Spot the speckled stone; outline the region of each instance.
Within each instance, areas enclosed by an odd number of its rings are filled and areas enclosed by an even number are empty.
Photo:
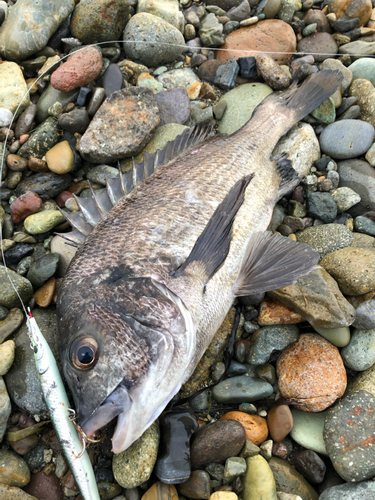
[[[280,392],[284,398],[298,400],[298,408],[312,412],[319,412],[330,406],[337,398],[342,396],[346,388],[346,372],[341,357],[337,348],[320,336],[315,334],[302,334],[298,341],[286,348],[277,360],[277,372]]]
[[[247,470],[243,478],[243,482],[244,490],[243,495],[246,500],[257,500],[262,499],[273,500],[277,500],[275,479],[271,470],[266,460],[259,455],[248,457],[246,461],[247,466]]]
[[[324,437],[328,454],[336,470],[342,478],[349,482],[356,482],[371,478],[375,473],[375,449],[373,445],[374,441],[375,411],[375,399],[373,395],[366,391],[356,391],[343,398],[338,404],[328,411],[324,429]]]
[[[375,362],[375,329],[365,330],[361,330],[355,329],[351,337],[351,339],[348,345],[342,349],[341,354],[345,365],[350,368],[357,371],[363,371],[371,367]]]
[[[13,288],[9,283],[9,280],[3,266],[0,266],[0,305],[1,305],[10,309],[14,307],[20,307],[20,302],[16,293]],[[9,269],[8,268],[8,272],[11,278],[13,283],[21,297],[23,302],[27,304],[32,297],[33,293],[33,290],[30,282],[26,279]]]
[[[49,231],[66,220],[64,217],[58,210],[45,210],[34,214],[27,217],[24,222],[25,229],[31,234],[41,234]]]
[[[0,376],[5,375],[9,370],[13,363],[15,354],[15,344],[13,340],[9,340],[0,344]]]
[[[178,500],[178,496],[177,491],[174,485],[168,485],[158,481],[151,486],[142,497],[142,500],[169,499],[167,500]],[[130,492],[127,492],[127,496],[129,494],[129,500],[134,500],[139,499],[139,492],[135,495],[131,495]],[[128,497],[124,497],[115,497],[119,499],[128,498]]]
[[[256,401],[267,397],[271,395],[273,391],[272,385],[265,381],[257,377],[250,377],[246,375],[241,376],[231,377],[217,384],[213,390],[212,395],[215,400],[221,403],[231,404]]]
[[[272,471],[276,484],[277,490],[296,495],[298,495],[305,500],[318,500],[319,495],[317,493],[313,488],[294,467],[290,465],[287,461],[274,457],[272,457],[268,464]]]
[[[0,462],[1,466],[0,473],[0,483],[5,484],[10,486],[23,487],[29,483],[30,479],[30,472],[26,463],[23,458],[18,455],[12,451],[4,449],[0,450]]]
[[[299,336],[299,331],[297,327],[293,325],[275,325],[275,326],[260,328],[253,334],[250,340],[251,343],[247,359],[248,363],[253,366],[257,366],[266,364],[274,351],[282,351],[289,345],[298,340]]]
[[[18,106],[21,105],[17,112],[18,117],[22,112],[30,103],[30,98],[27,92],[27,85],[20,67],[16,63],[12,62],[3,61],[0,67],[0,107],[5,108],[14,114]],[[0,53],[1,51],[1,28],[0,30]]]
[[[298,242],[305,243],[319,252],[322,259],[326,255],[337,250],[350,246],[351,243],[354,237],[352,232],[347,227],[342,224],[323,224],[325,225],[313,226],[308,228],[296,234],[297,240]]]
[[[113,460],[113,471],[116,481],[124,488],[133,488],[138,486],[148,480],[151,474],[156,461],[160,435],[158,421],[155,421],[144,433],[140,438],[136,441],[126,450],[118,454],[115,454]]]
[[[341,499],[350,500],[373,500],[375,493],[375,482],[371,481],[365,481],[358,483],[346,483],[341,485],[337,485],[329,488],[322,492],[318,500],[343,500]]]
[[[269,297],[265,297],[262,301],[260,305],[258,319],[258,324],[261,326],[281,325],[297,324],[303,322],[304,318],[297,313],[292,309],[290,307],[286,306],[274,299]]]
[[[243,412],[237,411],[232,411],[227,413],[221,417],[220,421],[227,420],[233,420],[239,422],[244,427],[246,435],[246,439],[248,439],[256,445],[260,445],[262,443],[267,439],[268,433],[268,427],[266,419],[257,415],[250,415]]]
[[[25,143],[21,147],[18,151],[18,155],[28,159],[31,156],[42,159],[49,149],[51,149],[57,142],[59,138],[58,127],[58,122],[52,116],[38,126],[33,132]]]
[[[24,316],[21,310],[17,308],[12,308],[6,318],[0,321],[0,342],[4,342],[4,340],[17,330],[23,322]]]
[[[371,146],[375,136],[375,132],[374,128],[371,124],[361,120],[341,120],[327,126],[321,134],[319,140],[322,151],[332,158],[342,160],[349,159],[364,155]]]

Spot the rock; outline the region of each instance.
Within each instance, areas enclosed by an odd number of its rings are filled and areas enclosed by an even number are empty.
[[[278,65],[270,55],[266,54],[262,54],[257,56],[256,61],[258,73],[262,76],[266,84],[272,88],[276,90],[282,90],[288,88],[291,83],[291,78],[288,74],[282,67]]]
[[[243,475],[246,471],[246,462],[244,458],[238,457],[231,457],[226,460],[224,472],[224,478],[223,476],[224,483],[228,483],[237,477]]]
[[[28,191],[16,199],[10,206],[10,213],[12,218],[12,222],[16,224],[20,222],[30,215],[34,214],[39,210],[42,205],[42,200],[34,191]]]
[[[252,336],[250,341],[251,341],[247,359],[249,364],[253,366],[258,366],[267,363],[274,351],[282,351],[289,345],[298,340],[299,336],[299,332],[297,327],[293,325],[288,326],[280,325],[278,326],[266,327],[258,329]]]
[[[37,500],[36,497],[32,496],[28,494],[20,488],[8,486],[6,485],[0,484],[0,497],[4,500]]]
[[[375,97],[375,90],[372,84],[368,80],[362,79],[356,79],[351,85],[349,91],[349,96],[354,96],[358,98],[357,105],[359,105],[361,112],[360,119],[366,121],[375,126],[375,114],[374,110],[373,101]]]
[[[77,250],[77,248],[67,244],[65,239],[61,237],[56,235],[51,242],[51,252],[59,255],[59,262],[57,274],[60,278],[64,276],[69,265]]]
[[[357,204],[348,210],[352,216],[358,216],[368,211],[375,211],[375,171],[367,162],[359,160],[349,160],[338,163],[338,172],[340,176],[340,187],[348,187],[352,189],[360,196],[361,201]]]
[[[25,219],[24,224],[26,230],[30,234],[41,234],[49,231],[65,221],[65,217],[57,210],[45,210],[29,216]]]
[[[34,295],[35,302],[41,307],[48,307],[50,304],[52,300],[55,291],[56,279],[52,276]]]
[[[77,98],[79,92],[78,89],[74,90],[70,92],[62,92],[54,89],[50,83],[40,97],[37,104],[37,122],[40,123],[44,122],[49,116],[48,110],[57,102],[58,102],[64,106]]]
[[[48,476],[42,471],[40,471],[32,474],[30,482],[25,489],[26,492],[34,496],[39,500],[51,498],[55,500],[63,500],[64,496],[60,482],[54,474]]]
[[[90,46],[75,52],[51,75],[51,85],[57,90],[65,92],[70,92],[78,88],[86,85],[95,79],[99,74],[102,69],[102,58],[98,49]]]
[[[124,80],[123,75],[118,65],[114,64],[109,64],[103,75],[102,80],[105,93],[107,97],[114,92],[120,90],[124,87]]]
[[[274,442],[281,442],[289,433],[293,427],[293,418],[290,410],[288,405],[275,405],[270,408],[267,417],[267,422],[270,434]]]
[[[374,475],[374,450],[372,444],[373,439],[374,413],[373,409],[375,402],[374,396],[368,392],[362,390],[360,391],[352,392],[327,412],[326,420],[324,430],[324,437],[328,454],[336,470],[342,478],[349,482],[356,482],[368,479]]]
[[[323,433],[326,413],[328,412],[325,411],[317,413],[310,413],[292,408],[293,424],[293,428],[290,434],[293,440],[303,447],[317,452],[318,453],[325,455],[327,454],[323,437]]]
[[[58,132],[58,122],[54,118],[50,117],[38,126],[33,132],[25,143],[21,147],[18,151],[18,155],[28,159],[31,156],[42,159],[49,149],[51,149],[57,142],[59,137]]]
[[[158,481],[151,486],[142,497],[142,500],[153,500],[157,498],[160,499],[178,500],[178,496],[176,488],[172,485],[168,485]],[[127,497],[118,497],[119,500],[123,498],[129,498],[129,500],[139,500],[139,492],[135,495],[131,495],[127,489]]]
[[[216,75],[217,69],[222,65],[219,61],[215,59],[212,59],[205,62],[199,66],[198,73],[198,77],[202,80],[207,82],[211,84],[213,83]]]
[[[371,15],[372,7],[372,3],[368,0],[349,0],[339,3],[332,0],[328,0],[328,11],[335,14],[337,19],[344,19],[348,21],[358,18],[357,24],[353,27],[358,27],[365,26],[369,20]]]
[[[344,294],[351,295],[361,295],[366,293],[375,289],[375,255],[374,251],[367,249],[347,247],[343,249],[333,252],[322,259],[320,265],[325,268],[338,283],[341,290]]]
[[[200,470],[194,470],[188,480],[178,485],[177,487],[179,494],[186,496],[192,499],[209,499],[211,494],[211,489],[210,478],[207,472]]]
[[[374,222],[370,219],[366,217],[363,217],[359,216],[354,219],[354,229],[360,233],[364,233],[371,236],[375,236],[375,222]]]
[[[308,216],[319,219],[325,223],[330,223],[334,221],[338,213],[337,209],[337,205],[334,199],[330,193],[324,192],[307,192],[307,212]]]
[[[246,461],[247,466],[247,470],[243,478],[244,496],[247,500],[256,500],[262,498],[272,500],[276,500],[276,486],[274,477],[270,468],[266,460],[259,455],[248,457]]]
[[[277,360],[277,372],[280,392],[284,398],[298,401],[298,408],[312,412],[322,411],[332,404],[337,398],[342,396],[346,387],[346,372],[341,358],[338,349],[321,337],[315,334],[303,334],[295,343],[286,348]]]
[[[15,350],[15,345],[13,340],[9,340],[0,344],[0,376],[5,375],[9,370],[14,360]]]
[[[268,297],[265,297],[262,301],[260,305],[258,320],[258,324],[261,326],[275,325],[284,324],[282,325],[291,324],[296,324],[300,323],[304,321],[303,317],[296,313],[290,308],[284,305],[279,302]]]
[[[245,445],[241,451],[240,456],[241,457],[246,459],[246,458],[254,456],[260,453],[260,448],[253,443],[250,439],[246,439]]]
[[[114,455],[112,467],[113,467],[113,473],[117,482],[124,488],[133,488],[148,480],[154,467],[156,461],[160,435],[159,430],[159,424],[156,420],[144,433],[140,438],[136,441],[126,450],[118,454]]]
[[[322,62],[326,59],[333,56],[331,54],[337,54],[338,50],[337,44],[334,38],[329,34],[325,32],[318,32],[303,38],[298,42],[297,47],[297,52],[302,52],[306,54],[313,54],[316,62]]]
[[[232,404],[246,402],[251,402],[268,397],[272,394],[273,390],[272,386],[265,381],[257,377],[250,377],[246,375],[242,376],[237,376],[229,378],[218,383],[213,389],[212,395],[215,401],[222,403]]]
[[[17,330],[22,323],[24,318],[23,314],[21,310],[17,308],[12,308],[6,318],[0,321],[0,342],[3,342],[6,338]]]
[[[140,13],[133,16],[127,24],[123,35],[124,45],[124,49],[126,56],[148,66],[157,66],[174,61],[184,51],[185,43],[183,36],[179,30],[159,17],[146,13]],[[162,37],[164,45],[157,43]],[[140,43],[145,41],[151,43]]]
[[[210,500],[238,500],[238,496],[233,492],[225,491],[217,491],[210,495]]]
[[[291,308],[307,320],[313,326],[319,328],[339,328],[352,325],[355,316],[355,312],[354,308],[345,298],[340,291],[336,282],[323,268],[319,267],[299,279],[297,284],[291,285],[268,293],[272,297]]]
[[[220,88],[227,91],[234,87],[239,70],[239,67],[235,59],[230,59],[227,61],[217,69],[216,74],[214,81],[215,85]],[[247,0],[243,0],[246,2],[247,4]]]
[[[375,299],[371,300],[368,300],[360,304],[356,309],[356,315],[355,320],[353,324],[357,329],[362,330],[369,330],[375,328]]]
[[[273,474],[276,484],[277,490],[293,494],[298,495],[305,500],[318,500],[319,495],[316,492],[306,480],[287,462],[279,458],[272,457],[268,463],[269,466]]]
[[[214,13],[208,13],[201,21],[199,31],[200,39],[204,47],[216,47],[220,46],[224,43],[224,39],[222,35],[223,31],[223,26],[218,20]]]
[[[372,481],[366,481],[359,483],[346,483],[342,485],[338,485],[327,489],[320,495],[319,500],[340,500],[344,498],[347,500],[372,500],[375,490],[375,483]]]
[[[8,109],[4,108],[0,108],[0,127],[8,127],[11,123],[14,117],[12,112]]]
[[[200,428],[193,436],[191,440],[191,468],[194,470],[202,468],[211,463],[223,463],[229,457],[238,455],[245,443],[246,437],[246,433],[244,427],[240,422],[232,420],[221,420],[208,424]]]
[[[227,103],[227,107],[218,129],[221,134],[231,134],[238,130],[250,119],[255,108],[260,102],[272,92],[272,89],[266,85],[259,83],[251,83],[242,85],[225,94],[223,97]]]
[[[29,483],[30,479],[30,472],[26,463],[22,458],[15,453],[9,450],[3,449],[0,452],[0,462],[2,466],[0,472],[0,483],[5,484],[9,486],[24,487]]]
[[[320,135],[320,144],[322,151],[332,158],[341,160],[354,158],[365,154],[370,147],[375,137],[375,129],[371,124],[360,120],[341,120],[327,126]]]
[[[20,303],[17,295],[10,283],[4,267],[0,265],[0,305],[6,307],[10,309],[14,307],[20,307]],[[7,271],[11,278],[13,283],[21,297],[22,301],[27,304],[32,297],[33,292],[32,287],[29,281],[16,273],[9,269]]]
[[[373,58],[361,57],[363,58],[358,59],[351,64],[348,68],[352,73],[353,76],[352,81],[359,79],[363,79],[367,80],[371,82],[374,87],[375,85],[375,66]]]
[[[84,109],[73,109],[71,112],[62,114],[59,120],[59,124],[62,129],[70,132],[74,134],[75,132],[82,134],[85,132],[90,122],[90,120],[87,111]]]
[[[159,82],[148,73],[141,73],[138,78],[137,85],[138,86],[149,88],[155,94],[160,92],[164,90],[162,84]]]
[[[326,255],[336,250],[349,246],[353,240],[353,234],[346,226],[339,224],[324,224],[324,225],[309,227],[303,231],[297,233],[296,237],[298,242],[305,243],[319,252],[322,258]]]
[[[189,442],[191,436],[199,427],[193,413],[184,409],[165,413],[160,418],[161,445],[159,452],[159,456],[154,470],[159,479],[168,484],[178,484],[188,479],[191,473],[190,462],[190,449]]]
[[[68,174],[60,175],[50,172],[43,172],[35,174],[22,180],[17,186],[16,191],[16,195],[20,197],[31,190],[38,195],[43,200],[51,199],[55,197],[70,186],[72,179]]]
[[[357,371],[363,371],[371,367],[375,362],[375,329],[363,330],[355,329],[348,345],[342,349],[341,354],[345,365],[350,368]]]
[[[298,452],[295,458],[296,464],[296,469],[305,477],[312,483],[321,483],[324,479],[326,471],[326,466],[323,461],[314,451],[310,450],[305,450]]]
[[[65,174],[71,171],[74,163],[74,154],[70,146],[68,141],[62,141],[54,146],[46,153],[45,157],[49,170],[57,174]]]
[[[160,120],[157,104],[152,92],[148,89],[139,87],[133,87],[112,93],[101,106],[79,143],[79,150],[83,158],[94,163],[114,162],[116,160],[133,156],[139,153],[150,139]],[[124,113],[125,119],[118,120]]]
[[[0,439],[2,442],[6,429],[7,429],[8,419],[11,413],[12,408],[11,407],[11,403],[4,381],[2,377],[0,377]],[[3,475],[3,471],[6,472],[6,470],[2,462],[0,462],[2,466],[0,473],[0,479],[2,483],[7,483],[7,481],[3,481],[4,477]],[[0,461],[1,459],[1,452],[0,450]]]
[[[351,70],[343,65],[341,61],[334,59],[328,58],[323,61],[321,65],[321,69],[326,69],[339,70],[343,77],[343,81],[341,85],[342,92],[344,93],[349,87],[353,77]],[[317,15],[321,11],[316,11]],[[310,12],[316,12],[311,10]]]
[[[34,247],[31,246],[25,243],[18,243],[10,248],[4,252],[4,258],[7,265],[13,265],[18,264],[19,261],[25,257],[32,255],[34,251]]]
[[[195,86],[200,83],[199,79],[192,69],[188,68],[180,68],[178,69],[174,69],[170,71],[165,72],[158,76],[158,80],[162,85],[168,89],[173,88],[177,88],[182,86],[186,88],[189,96],[189,90]]]
[[[296,50],[296,38],[293,30],[288,24],[283,21],[274,19],[267,19],[250,26],[236,30],[228,35],[222,48],[223,50],[217,52],[216,58],[223,64],[229,59],[242,57],[255,56],[260,52],[274,53],[274,59],[280,64],[286,64],[291,58],[292,53]]]
[[[56,0],[50,1],[44,0],[41,2],[38,0],[21,0],[15,8],[10,9],[9,13],[0,30],[0,54],[4,59],[17,61],[25,59],[42,49],[46,46],[51,36],[65,19],[70,15],[73,10],[75,5],[73,0]]]
[[[0,107],[8,110],[14,114],[17,112],[16,118],[30,103],[29,95],[27,92],[27,86],[20,67],[16,63],[12,62],[3,61],[0,67]],[[2,33],[3,29],[0,29],[0,52],[1,54]]]
[[[97,42],[119,40],[122,32],[129,18],[129,5],[127,0],[83,0],[75,7],[71,22],[71,29],[72,35],[80,40],[85,44],[91,44]]]
[[[180,12],[179,7],[177,0],[173,1],[163,0],[140,0],[137,5],[137,13],[144,12],[148,13],[161,18],[170,24],[176,27],[179,31],[183,33],[184,27],[184,18],[182,13]]]
[[[35,287],[39,287],[43,285],[55,272],[58,266],[59,256],[58,254],[49,253],[49,254],[43,256],[43,257],[32,264],[27,274],[27,278]]]
[[[266,439],[268,435],[268,428],[266,419],[263,418],[257,415],[249,415],[245,413],[238,411],[232,411],[228,413],[221,417],[220,421],[227,420],[234,420],[240,423],[245,428],[246,438],[256,445],[263,443]]]
[[[354,191],[350,188],[346,187],[342,187],[331,191],[331,194],[335,201],[337,205],[339,213],[347,212],[349,209],[361,201],[360,196]]]
[[[170,123],[184,124],[189,119],[190,113],[190,101],[185,87],[176,87],[163,92],[158,92],[155,96],[159,108],[160,116],[160,126]]]

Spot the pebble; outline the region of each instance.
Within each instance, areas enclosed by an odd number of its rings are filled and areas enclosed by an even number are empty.
[[[199,35],[203,46],[208,47],[216,47],[220,46],[224,43],[223,30],[223,26],[216,17],[214,13],[209,13],[201,20],[199,28]]]
[[[346,372],[338,349],[317,334],[303,334],[296,342],[285,349],[277,360],[277,372],[280,392],[284,398],[298,400],[298,407],[307,411],[322,411],[331,405],[337,398],[342,396],[346,388]]]
[[[318,219],[325,223],[330,223],[334,221],[336,217],[338,212],[337,205],[334,199],[330,193],[322,192],[307,192],[307,212],[308,216]]]
[[[179,494],[187,497],[193,499],[209,499],[211,494],[211,487],[209,474],[205,471],[201,470],[196,470],[191,473],[190,477],[186,482],[180,483],[177,487]]]
[[[354,227],[357,232],[366,234],[371,236],[375,236],[375,222],[366,217],[363,217],[359,216],[354,219]]]
[[[268,412],[267,421],[268,426],[270,434],[274,442],[281,442],[289,433],[293,427],[293,417],[288,405],[279,405],[275,404],[277,405],[272,406]]]
[[[79,150],[83,158],[94,163],[110,163],[122,158],[138,154],[149,141],[160,121],[157,103],[151,90],[140,87],[132,87],[112,93],[106,100],[99,109],[79,143]],[[117,118],[123,114],[127,117],[124,121]],[[131,114],[127,111],[132,108]],[[105,122],[106,128],[102,127]]]
[[[9,309],[16,307],[20,307],[19,299],[15,291],[11,285],[10,286],[8,275],[7,275],[3,266],[0,266],[0,305],[1,305]],[[12,270],[8,269],[7,271],[17,291],[21,297],[22,301],[27,304],[32,297],[33,292],[31,284],[28,280],[19,275]]]
[[[8,127],[11,123],[13,119],[13,114],[9,109],[5,108],[0,108],[0,127]]]
[[[317,119],[321,122],[327,124],[333,124],[335,120],[336,116],[335,107],[335,102],[333,98],[329,98],[323,102],[316,108],[311,112],[311,116]]]
[[[19,261],[25,257],[33,254],[35,248],[25,243],[18,243],[4,252],[4,258],[7,265],[13,265],[18,264]]]
[[[52,498],[55,500],[63,500],[64,496],[60,482],[55,475],[46,475],[42,470],[31,475],[31,478],[30,482],[25,489],[25,491],[34,497],[35,496],[39,500]]]
[[[346,226],[338,224],[324,224],[324,225],[309,227],[303,231],[297,233],[296,237],[298,242],[305,243],[319,252],[322,259],[326,255],[337,250],[350,246],[350,245],[354,238],[353,234]]]
[[[245,428],[246,438],[256,445],[259,445],[265,441],[268,435],[268,428],[266,419],[257,415],[251,415],[238,411],[232,411],[228,413],[221,417],[220,421],[230,420],[234,420],[240,423]]]
[[[15,354],[15,345],[13,340],[9,340],[0,344],[0,376],[5,375],[9,370],[13,363]]]
[[[10,486],[23,487],[29,483],[30,479],[30,472],[26,463],[22,458],[15,453],[9,450],[3,449],[0,452],[0,461],[1,465],[0,476],[0,483]]]
[[[356,316],[354,321],[353,326],[360,330],[370,330],[375,328],[375,300],[374,299],[370,300],[366,300],[357,307],[355,312]]]
[[[54,295],[55,291],[56,283],[56,279],[52,276],[34,295],[35,302],[41,307],[47,307],[50,305]]]
[[[151,14],[145,13],[139,13],[131,17],[125,28],[123,38],[126,57],[133,59],[147,66],[159,66],[174,61],[184,51],[185,43],[183,36],[179,30],[164,20]],[[162,37],[163,45],[157,43]],[[151,42],[147,44],[140,43],[144,41]]]
[[[273,474],[266,460],[261,455],[257,455],[252,457],[248,457],[246,460],[247,469],[243,478],[244,496],[247,500],[257,500],[261,498],[272,500],[276,500],[276,486]]]
[[[67,113],[63,113],[59,119],[59,124],[62,129],[68,131],[72,133],[78,133],[83,134],[86,130],[90,122],[90,120],[87,111],[84,109],[75,109]]]
[[[168,485],[158,481],[151,486],[142,497],[142,500],[154,500],[158,499],[162,500],[178,500],[178,496],[177,491],[174,485]],[[129,490],[127,490],[124,500],[139,500],[139,496],[135,497],[129,494]]]
[[[360,160],[349,160],[338,163],[338,172],[340,176],[340,187],[350,187],[360,196],[361,201],[350,209],[349,211],[352,216],[358,216],[370,210],[375,210],[375,170],[367,162]]]
[[[35,192],[30,190],[25,193],[17,198],[10,206],[10,213],[12,218],[12,222],[16,224],[20,222],[30,215],[36,213],[40,208],[42,204],[42,199]]]
[[[17,116],[30,104],[30,99],[27,90],[27,85],[20,67],[16,63],[12,62],[2,61],[0,68],[0,107],[8,110],[13,114],[15,114],[17,109]],[[0,32],[0,55],[2,52],[1,46],[2,42],[2,33],[4,33],[4,28]]]
[[[58,132],[58,122],[53,117],[49,117],[35,129],[26,142],[21,147],[18,151],[18,155],[28,159],[31,156],[42,159],[49,149],[51,149],[57,142],[59,137]]]
[[[319,140],[322,151],[333,159],[345,160],[364,155],[368,150],[372,144],[375,136],[375,130],[371,123],[359,120],[341,120],[327,126],[321,134]]]
[[[255,366],[263,365],[268,362],[273,352],[278,351],[282,351],[289,345],[298,340],[299,336],[299,331],[297,327],[293,325],[275,325],[275,326],[260,328],[251,337],[250,342],[251,342],[247,360],[250,365]]]
[[[37,114],[36,116],[38,124],[43,122],[49,117],[48,111],[57,101],[64,106],[76,99],[79,93],[78,89],[68,92],[64,92],[57,90],[49,84],[47,88],[43,92],[37,103]]]
[[[24,222],[24,226],[28,233],[35,235],[36,234],[41,234],[49,231],[58,225],[64,222],[65,220],[64,216],[57,210],[44,210],[44,211],[36,213],[27,217]]]
[[[315,62],[321,63],[326,59],[332,57],[333,54],[337,54],[338,50],[337,44],[334,38],[328,33],[322,32],[318,32],[303,38],[297,43],[297,51],[302,52],[306,54],[310,54],[314,55]]]
[[[309,273],[299,279],[297,284],[292,285],[270,292],[270,296],[275,298],[292,309],[297,312],[312,325],[317,328],[328,329],[340,328],[349,326],[353,323],[355,316],[355,309],[345,298],[342,294],[336,282],[325,269],[321,267],[317,267]],[[335,343],[333,344],[341,348],[343,344],[339,345]]]
[[[229,457],[237,456],[244,446],[246,438],[246,432],[242,423],[234,420],[219,420],[211,424],[207,424],[194,433],[191,442],[191,466],[193,470],[199,469],[213,463],[222,463]]]
[[[5,319],[0,321],[0,341],[3,342],[6,338],[17,330],[22,323],[24,318],[23,314],[21,310],[17,308],[12,308],[9,313]]]
[[[214,84],[223,90],[228,91],[234,87],[239,71],[239,66],[235,59],[230,59],[217,68],[216,75],[215,74]],[[247,4],[247,0],[245,0]]]
[[[35,119],[37,111],[37,105],[32,103],[26,108],[18,118],[15,130],[15,136],[18,138],[25,134],[29,133],[31,129]]]
[[[323,411],[318,413],[311,413],[299,410],[293,408],[291,411],[293,418],[293,428],[290,434],[293,440],[303,447],[314,451],[320,454],[326,455],[327,453],[323,436],[324,423],[327,411]]]
[[[326,466],[323,461],[314,451],[310,450],[305,450],[298,452],[295,458],[296,469],[310,482],[318,484],[323,482],[326,471]]]
[[[27,274],[27,279],[36,287],[40,287],[55,273],[58,266],[59,260],[59,255],[57,254],[49,253],[38,260],[32,264]]]
[[[213,493],[212,493],[210,497],[210,500],[238,500],[238,496],[233,492],[227,491],[217,491]]]
[[[68,141],[64,141],[60,142],[54,146],[46,153],[45,157],[49,170],[57,174],[65,174],[71,171],[74,163],[74,155]]]
[[[246,462],[244,458],[240,457],[231,457],[226,460],[225,464],[224,475],[223,477],[224,483],[230,483],[234,479],[239,476],[243,475],[246,471]]]
[[[146,12],[154,15],[163,19],[172,25],[176,27],[179,31],[183,32],[184,26],[184,18],[183,13],[180,12],[178,2],[175,0],[171,2],[163,0],[152,1],[148,0],[139,0],[137,7],[137,13],[142,12]]]
[[[124,85],[124,80],[123,75],[118,65],[114,64],[109,64],[103,75],[102,79],[103,83],[104,90],[107,97],[114,92],[122,89]]]
[[[160,437],[159,424],[156,420],[144,433],[140,438],[136,441],[126,450],[118,454],[114,455],[112,466],[115,479],[123,488],[133,488],[138,486],[148,480],[155,465]]]
[[[75,7],[70,26],[72,35],[80,40],[84,44],[91,44],[97,42],[119,40],[123,30],[129,17],[129,3],[121,0],[82,0]]]
[[[12,410],[12,406],[4,381],[2,377],[0,377],[0,440],[2,441],[4,435],[7,428],[8,420]],[[9,482],[7,481],[3,481],[2,474],[2,469],[0,472],[0,484]],[[0,459],[1,461],[1,450],[0,452]],[[0,462],[2,466],[4,465]]]
[[[334,486],[326,490],[320,495],[319,500],[340,500],[344,498],[347,500],[372,500],[375,492],[375,483],[372,481],[364,481],[359,483],[345,483],[344,485],[340,485]]]
[[[212,394],[214,399],[219,402],[232,404],[244,402],[252,402],[269,396],[272,394],[273,390],[272,386],[264,380],[257,377],[250,377],[245,375],[243,376],[235,376],[218,383],[214,388]]]
[[[318,500],[319,495],[317,493],[308,482],[304,479],[302,475],[298,472],[286,461],[276,457],[272,457],[268,463],[274,477],[277,489],[291,494],[298,495],[302,498],[308,500]]]
[[[26,493],[26,492],[19,488],[0,484],[0,495],[2,499],[3,500],[37,500],[36,497],[30,495]]]
[[[168,123],[173,123],[184,124],[189,119],[190,113],[190,101],[187,92],[185,88],[180,87],[178,88],[172,88],[165,91],[157,93],[155,96],[159,109],[160,115],[160,127]]]
[[[349,209],[361,201],[360,196],[354,191],[350,188],[346,187],[342,187],[331,191],[331,194],[335,201],[337,205],[339,213],[347,212]]]
[[[258,325],[263,326],[284,324],[297,324],[303,322],[304,318],[298,314],[288,307],[269,297],[265,297],[262,301],[260,305],[258,320]],[[284,225],[278,227],[279,231],[283,234],[282,227],[286,225]],[[283,235],[291,234],[288,230],[288,233]]]
[[[346,366],[356,371],[363,371],[371,367],[375,362],[375,329],[364,330],[354,329],[349,344],[341,350],[341,355]]]
[[[243,447],[239,456],[245,459],[256,455],[260,453],[260,448],[256,445],[249,439],[246,439],[246,441],[244,447]]]
[[[374,475],[374,450],[372,445],[373,439],[374,417],[374,406],[375,400],[373,395],[363,390],[350,393],[332,408],[328,411],[324,429],[324,437],[328,454],[336,470],[342,478],[349,482],[355,481],[356,482],[368,479]]]

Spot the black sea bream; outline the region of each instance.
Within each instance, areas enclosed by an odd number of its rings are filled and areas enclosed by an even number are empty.
[[[117,426],[112,440],[114,453],[124,451],[149,427],[192,373],[233,303],[235,297],[287,286],[312,269],[319,259],[317,253],[305,245],[296,243],[288,238],[266,232],[276,201],[300,182],[298,177],[286,155],[270,158],[276,143],[295,124],[336,91],[342,79],[338,71],[322,71],[313,75],[299,87],[295,83],[286,91],[272,94],[258,106],[249,122],[231,136],[209,139],[197,145],[199,138],[195,132],[182,134],[166,150],[150,157],[117,180],[108,180],[107,191],[95,198],[79,199],[82,212],[67,216],[78,230],[67,234],[72,240],[82,241],[59,290],[58,313],[61,358],[65,377],[73,394],[80,424],[89,436],[118,415]]]

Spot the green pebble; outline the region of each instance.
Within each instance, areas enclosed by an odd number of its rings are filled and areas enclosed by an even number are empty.
[[[57,210],[46,210],[41,212],[33,214],[27,217],[24,222],[24,226],[28,233],[33,234],[39,234],[47,232],[65,221],[64,216]]]
[[[344,347],[349,344],[350,338],[350,331],[349,327],[327,328],[320,328],[313,326],[316,332],[325,338],[335,346],[338,347]]]
[[[303,447],[325,455],[327,455],[323,434],[326,412],[324,411],[317,413],[310,413],[292,408],[293,424],[293,428],[290,433],[291,438]]]
[[[266,460],[261,455],[256,455],[247,458],[246,462],[247,466],[247,470],[243,478],[243,498],[247,500],[258,500],[262,499],[267,500],[275,500],[277,499],[275,478]]]
[[[317,23],[313,23],[308,25],[303,29],[302,34],[305,37],[310,35],[314,33],[316,33],[315,32],[317,28]]]
[[[336,118],[335,104],[332,98],[329,98],[322,103],[313,111],[312,111],[311,115],[319,120],[324,123],[329,124],[334,123]]]

